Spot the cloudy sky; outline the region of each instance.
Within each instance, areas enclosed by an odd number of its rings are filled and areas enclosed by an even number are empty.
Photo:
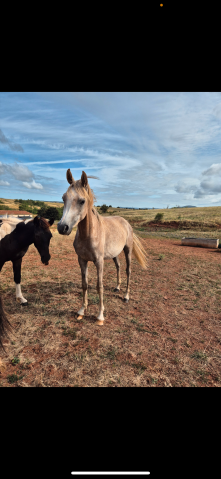
[[[145,207],[162,208],[189,205],[202,206],[221,205],[221,93],[186,92],[94,93],[18,93],[0,93],[0,197],[60,201],[68,186],[66,179],[66,171],[69,167],[75,179],[79,179],[83,170],[89,175],[99,176],[99,180],[91,179],[90,184],[96,193],[98,206],[104,203],[112,206]]]

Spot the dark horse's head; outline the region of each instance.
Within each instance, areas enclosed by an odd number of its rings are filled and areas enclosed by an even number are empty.
[[[50,240],[52,236],[52,235],[49,228],[54,223],[53,219],[48,221],[44,218],[43,218],[36,216],[33,221],[34,227],[34,244],[38,251],[41,257],[41,260],[43,264],[48,265],[49,259],[50,261],[49,246]]]

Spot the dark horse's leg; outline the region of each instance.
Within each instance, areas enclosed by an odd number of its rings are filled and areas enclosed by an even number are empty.
[[[127,280],[127,286],[126,293],[124,298],[124,302],[128,302],[129,300],[129,286],[131,271],[131,261],[132,251],[132,247],[130,248],[129,246],[125,245],[124,250],[126,260],[127,268],[126,266]]]
[[[14,280],[16,289],[16,299],[19,303],[23,305],[27,303],[27,301],[23,296],[21,292],[21,288],[20,284],[21,280],[21,268],[22,258],[20,258],[13,261]]]
[[[88,281],[87,277],[88,271],[88,262],[80,257],[81,256],[78,256],[78,260],[81,270],[82,275],[82,279],[83,299],[83,304],[79,311],[78,310],[78,315],[79,315],[77,319],[82,319],[84,314],[85,309],[87,309],[88,302],[87,297]]]
[[[114,292],[119,292],[120,290],[121,279],[120,274],[120,262],[118,256],[114,258],[113,259],[113,260],[116,266],[117,272],[117,286],[114,290]]]

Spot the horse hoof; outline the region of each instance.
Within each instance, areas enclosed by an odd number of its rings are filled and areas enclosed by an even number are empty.
[[[129,301],[129,299],[124,298],[124,303],[128,303]]]
[[[114,292],[119,292],[121,290],[117,288],[116,289],[115,287]]]
[[[29,303],[27,302],[23,302],[25,303],[21,303],[20,302],[21,306],[25,306]]]
[[[101,326],[103,325],[104,321],[102,320],[97,320],[95,324]]]
[[[77,318],[77,320],[79,320],[83,319],[83,316],[81,315],[80,314]]]

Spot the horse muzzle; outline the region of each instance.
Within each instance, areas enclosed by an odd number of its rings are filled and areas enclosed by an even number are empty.
[[[41,258],[41,260],[44,265],[48,265],[49,264],[50,256],[51,258],[50,254],[49,257],[47,259],[44,257]]]
[[[66,235],[71,233],[69,232],[68,234],[69,227],[68,225],[62,224],[60,225],[58,222],[57,227],[59,234]]]

